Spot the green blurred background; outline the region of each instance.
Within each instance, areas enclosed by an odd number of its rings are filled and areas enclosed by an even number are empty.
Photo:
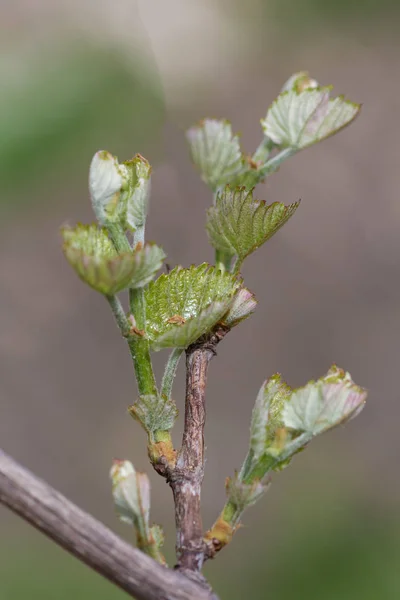
[[[167,557],[173,562],[174,532],[170,492],[147,464],[144,434],[125,412],[135,395],[130,359],[101,297],[82,285],[63,260],[57,231],[63,222],[92,221],[87,189],[87,169],[94,151],[105,147],[123,160],[140,151],[154,165],[153,194],[148,234],[165,248],[171,265],[213,260],[204,231],[199,225],[211,198],[189,163],[183,129],[205,115],[229,117],[250,152],[260,141],[259,120],[289,74],[306,68],[321,82],[363,104],[362,115],[353,126],[331,140],[298,155],[259,188],[258,195],[272,201],[304,200],[295,218],[245,265],[243,276],[260,301],[257,313],[224,342],[212,364],[208,394],[207,461],[203,506],[205,525],[211,524],[224,500],[223,479],[241,464],[246,448],[250,413],[259,385],[278,369],[293,386],[323,374],[333,361],[350,370],[356,382],[370,389],[369,404],[358,420],[318,441],[281,474],[277,474],[268,495],[244,517],[244,526],[217,560],[206,566],[206,573],[223,599],[391,600],[400,597],[399,438],[398,347],[400,316],[399,250],[400,246],[398,77],[400,12],[398,0],[286,0],[133,2],[129,0],[1,1],[0,177],[0,446],[129,540],[132,533],[115,520],[107,472],[114,457],[129,459],[152,477],[154,520],[165,525]],[[0,508],[0,600],[121,599],[124,595],[6,511]],[[182,408],[183,376],[179,371],[175,395]],[[158,375],[166,358],[162,352],[155,357]],[[182,422],[175,433],[178,445]]]

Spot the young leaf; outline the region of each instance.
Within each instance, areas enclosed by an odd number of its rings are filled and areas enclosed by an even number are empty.
[[[163,540],[162,529],[158,525],[149,526],[150,499],[150,483],[146,474],[137,472],[129,461],[115,460],[110,472],[110,476],[112,481],[112,492],[117,513],[121,521],[134,526],[136,530],[138,547],[144,552],[150,555],[161,564],[165,564],[165,560],[160,550]]]
[[[119,219],[121,210],[120,203],[121,189],[126,181],[127,175],[126,168],[120,165],[116,157],[106,151],[98,151],[94,156],[90,165],[89,178],[89,189],[94,212],[100,224],[105,225],[110,222],[114,222]]]
[[[258,394],[253,411],[252,416],[250,435],[250,448],[255,461],[261,458],[269,445],[274,441],[277,430],[283,426],[282,413],[285,405],[288,401],[292,392],[291,388],[281,379],[281,375],[275,374],[265,381]]]
[[[133,250],[134,262],[135,266],[129,286],[131,288],[141,288],[148,284],[154,277],[157,272],[161,267],[166,256],[163,250],[154,243],[148,242],[141,248]]]
[[[230,123],[224,120],[206,119],[187,131],[187,138],[189,143],[191,156],[193,161],[200,171],[203,180],[214,191],[223,186],[232,180],[245,169],[243,156],[240,147],[238,136],[233,135]]]
[[[299,201],[288,206],[278,202],[268,205],[263,201],[253,199],[252,191],[241,188],[232,189],[227,185],[224,190],[216,196],[216,204],[208,210],[207,219],[207,230],[211,244],[216,249],[238,257],[239,266],[245,257],[257,249],[278,231],[294,213],[298,206]]]
[[[172,429],[178,414],[178,410],[175,403],[169,399],[165,399],[160,396],[145,395],[147,396],[140,396],[138,400],[128,409],[133,418],[139,422],[148,434],[153,434],[156,430],[166,431]]]
[[[118,253],[108,236],[106,228],[99,228],[95,225],[83,225],[79,224],[74,228],[62,228],[62,234],[64,241],[63,248],[66,258],[82,280],[97,291],[106,295],[113,295],[127,287],[139,288],[147,284],[155,275],[160,268],[165,255],[161,248],[153,244],[147,244],[142,248],[133,252]]]
[[[309,382],[305,387],[293,390],[281,380],[281,376],[277,374],[265,381],[258,394],[252,416],[249,453],[240,472],[240,478],[247,482],[252,481],[254,477],[261,479],[271,470],[280,470],[288,465],[292,457],[306,446],[314,436],[347,421],[358,413],[364,405],[367,392],[353,383],[349,374],[333,366],[325,376],[316,381]]]
[[[147,322],[146,330],[152,349],[157,350],[167,347],[187,347],[201,336],[212,329],[228,310],[234,296],[240,286],[241,282],[231,274],[212,267],[205,263],[199,266],[193,266],[186,269],[177,267],[168,274],[163,274],[145,290],[145,299],[147,308],[146,315]]]
[[[212,303],[196,316],[181,324],[177,323],[171,328],[163,334],[157,336],[152,346],[152,350],[159,350],[172,347],[185,349],[197,340],[203,335],[211,330],[218,321],[220,321],[229,308],[229,300],[225,301],[217,301]]]
[[[229,326],[233,327],[252,314],[256,308],[257,302],[253,293],[243,286],[236,294],[224,319],[224,323]]]
[[[117,513],[121,521],[135,526],[143,531],[147,530],[149,523],[150,499],[150,483],[146,473],[137,473],[130,461],[125,461],[115,460],[110,473],[112,481],[112,492]]]
[[[147,160],[138,154],[130,161],[123,163],[127,170],[128,176],[128,182],[126,191],[124,193],[124,200],[126,204],[126,223],[129,228],[134,231],[144,225],[146,220],[150,190],[150,181],[151,167]]]
[[[343,96],[329,98],[331,87],[306,88],[299,92],[295,88],[281,93],[271,106],[266,117],[262,122],[264,133],[274,142],[281,147],[290,147],[298,150],[318,142],[336,133],[353,121],[360,111],[360,105],[345,100]]]
[[[74,229],[68,228],[62,229],[62,235],[64,240],[63,249],[66,258],[82,280],[98,292],[108,295],[112,295],[127,287],[132,279],[135,269],[135,260],[132,253],[126,253],[118,254],[109,238],[105,229],[100,229],[95,225],[84,225],[78,224]]]
[[[333,366],[325,376],[315,382],[311,381],[305,386],[294,391],[289,402],[285,406],[282,414],[284,426],[294,431],[307,433],[314,436],[342,424],[358,414],[364,406],[366,400],[367,392],[352,381],[350,374]]]

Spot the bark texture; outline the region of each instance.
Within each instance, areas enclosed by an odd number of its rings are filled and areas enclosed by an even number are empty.
[[[17,463],[0,449],[0,502],[30,523],[76,557],[108,579],[137,600],[218,600],[200,579],[190,579],[178,572],[162,566],[121,539],[97,520],[77,507],[61,494]]]
[[[186,389],[184,430],[181,450],[178,455],[175,467],[168,472],[168,479],[174,494],[177,540],[176,546],[178,561],[178,568],[184,571],[201,572],[207,548],[205,542],[200,508],[201,498],[201,487],[204,475],[204,429],[206,416],[205,393],[209,363],[216,352],[215,347],[228,331],[222,326],[207,339],[195,343],[186,350]]]

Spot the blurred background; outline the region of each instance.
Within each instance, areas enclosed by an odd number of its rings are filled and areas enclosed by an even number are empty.
[[[173,564],[174,536],[171,493],[147,463],[144,434],[126,413],[136,394],[129,354],[101,297],[81,283],[64,260],[60,247],[59,228],[64,222],[93,221],[87,190],[88,165],[95,151],[106,148],[123,160],[140,151],[154,166],[152,204],[147,234],[165,248],[171,265],[214,260],[201,224],[212,197],[190,164],[183,130],[204,116],[230,118],[247,151],[254,151],[262,136],[259,121],[289,75],[301,69],[363,105],[362,117],[338,136],[295,156],[257,190],[258,197],[290,203],[302,197],[302,206],[290,223],[245,264],[243,276],[260,301],[256,314],[228,336],[212,364],[208,391],[207,464],[203,498],[204,523],[209,527],[224,503],[224,478],[241,465],[247,447],[250,416],[255,396],[264,378],[279,370],[293,387],[325,373],[333,361],[349,370],[355,381],[369,389],[368,406],[356,421],[319,439],[286,470],[274,476],[273,485],[263,500],[246,514],[234,541],[205,571],[223,600],[228,599],[389,600],[400,597],[399,436],[398,348],[400,329],[399,76],[400,5],[397,0],[206,0],[202,2],[110,0],[1,0],[0,187],[0,447],[129,540],[133,532],[117,522],[112,505],[108,473],[113,457],[126,458],[150,474],[153,492],[152,518],[165,526],[167,556]],[[125,595],[0,507],[0,600],[89,600],[117,600]],[[183,371],[179,371],[174,397],[182,409]],[[165,351],[154,358],[158,375],[167,357]],[[177,446],[181,433],[181,420],[174,433]]]

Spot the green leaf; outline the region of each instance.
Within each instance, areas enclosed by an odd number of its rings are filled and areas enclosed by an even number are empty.
[[[316,381],[311,381],[304,387],[294,390],[281,380],[281,375],[275,374],[263,384],[257,397],[252,417],[250,447],[248,455],[240,473],[241,479],[249,483],[255,478],[262,479],[270,470],[280,470],[288,465],[294,455],[304,449],[314,436],[345,422],[359,413],[365,403],[366,391],[353,383],[349,374],[338,368],[334,365],[325,376]]]
[[[126,205],[126,223],[128,227],[134,231],[139,228],[144,226],[147,214],[150,191],[150,181],[151,167],[147,160],[138,154],[130,161],[123,162],[128,172],[128,183],[126,191],[124,193]]]
[[[306,88],[299,92],[294,88],[281,93],[271,106],[266,117],[262,122],[264,133],[274,142],[281,147],[291,147],[299,150],[318,142],[336,133],[353,121],[360,111],[360,105],[348,101],[342,96],[334,98],[329,97],[331,87]]]
[[[194,163],[200,171],[203,181],[211,187],[214,191],[218,188],[228,183],[232,180],[245,169],[245,164],[240,147],[238,136],[233,135],[230,123],[225,120],[205,119],[197,125],[191,128],[187,132],[187,138],[189,143],[191,156]]]
[[[165,399],[158,395],[145,395],[139,397],[135,404],[128,409],[133,418],[141,424],[147,433],[152,434],[157,430],[166,431],[172,429],[178,414],[178,410],[174,401],[169,399]]]
[[[365,405],[367,391],[352,382],[350,374],[333,366],[325,376],[316,381],[311,381],[305,386],[294,391],[288,404],[284,406],[283,417],[284,426],[295,431],[307,433],[314,436],[342,424],[358,414]]]
[[[166,256],[163,250],[153,242],[148,242],[141,248],[133,250],[134,266],[135,266],[129,286],[131,288],[141,288],[148,284],[154,277],[157,272],[161,267]]]
[[[263,201],[253,199],[252,191],[241,188],[232,189],[227,185],[223,192],[217,195],[215,206],[210,208],[207,215],[207,230],[211,244],[216,249],[237,256],[240,264],[245,258],[264,243],[281,228],[297,209],[299,201],[288,206],[278,202],[268,205]]]
[[[159,335],[152,345],[153,350],[159,350],[172,347],[185,349],[186,348],[212,329],[217,322],[220,321],[229,308],[230,301],[218,301],[212,303],[195,317],[190,319],[183,324],[175,323],[174,326],[163,334]]]
[[[124,253],[118,254],[107,234],[106,229],[101,229],[94,225],[86,225],[78,224],[74,229],[68,228],[62,228],[62,235],[64,240],[63,251],[68,261],[82,280],[98,292],[108,295],[113,295],[129,285],[135,270],[135,261],[132,253]]]
[[[250,448],[255,461],[261,458],[269,445],[274,441],[277,430],[283,426],[282,412],[292,392],[291,388],[281,379],[281,375],[275,374],[265,381],[258,394],[252,414],[250,444]]]
[[[186,348],[204,334],[212,329],[228,310],[235,294],[242,282],[231,274],[205,264],[188,268],[175,267],[169,274],[163,274],[145,290],[146,312],[146,330],[152,349],[157,350],[167,347],[179,347]]]
[[[125,288],[130,287],[137,288],[145,286],[155,275],[161,266],[165,255],[161,248],[153,244],[148,244],[136,251],[118,253],[108,236],[106,228],[99,228],[95,225],[85,225],[79,224],[74,228],[62,228],[62,234],[64,241],[63,248],[66,258],[82,280],[97,291],[106,295],[113,295]]]

